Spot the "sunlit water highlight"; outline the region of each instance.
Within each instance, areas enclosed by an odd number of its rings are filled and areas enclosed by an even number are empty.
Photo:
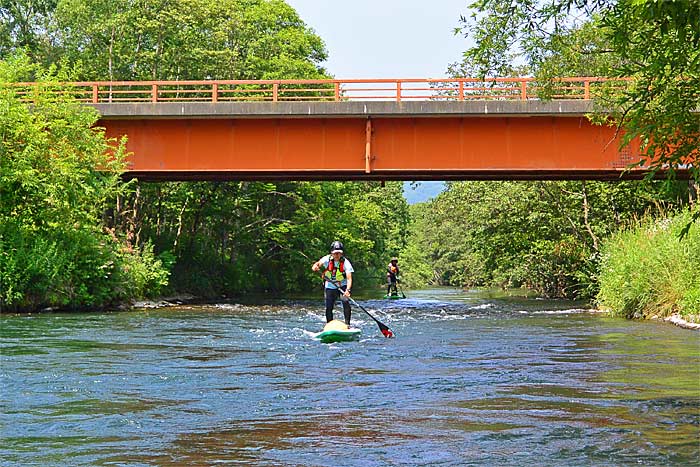
[[[396,333],[397,339],[383,339],[375,322],[355,308],[352,323],[363,330],[361,341],[324,345],[310,337],[323,326],[322,301],[281,301],[255,305],[225,304],[113,313],[46,314],[0,317],[2,344],[0,375],[0,458],[2,466],[169,466],[173,465],[322,466],[605,465],[699,465],[700,456],[700,334],[668,325],[611,319],[563,302],[528,299],[494,299],[482,294],[448,290],[412,291],[408,300],[357,300]]]

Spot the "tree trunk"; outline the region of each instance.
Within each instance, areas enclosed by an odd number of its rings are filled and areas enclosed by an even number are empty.
[[[695,180],[691,179],[690,179],[688,183],[689,183],[688,195],[689,197],[689,204],[691,208],[694,208],[697,202],[698,194],[698,184]]]
[[[178,216],[177,230],[175,240],[173,246],[173,250],[177,252],[177,248],[182,231],[183,223],[183,216],[189,200],[189,197],[187,197],[184,202]]]
[[[597,237],[594,233],[589,218],[590,208],[588,200],[586,183],[585,179],[582,183],[583,201],[584,223],[585,227],[591,238],[593,243],[593,247],[594,251],[599,252],[599,241]]]

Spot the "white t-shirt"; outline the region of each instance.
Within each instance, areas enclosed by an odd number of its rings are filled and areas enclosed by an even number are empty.
[[[322,265],[324,273],[324,277],[328,277],[330,273],[328,270],[329,261],[333,261],[333,257],[330,254],[323,257],[319,260]],[[347,258],[341,257],[345,259],[343,265],[345,273],[353,273],[354,270],[350,262]],[[335,284],[329,281],[325,281],[325,288],[332,289],[337,288]],[[334,272],[338,277],[342,276],[339,270],[339,265],[337,262],[335,266]],[[347,279],[343,278],[340,282],[341,286],[347,286]],[[333,280],[336,280],[336,277],[332,277]]]

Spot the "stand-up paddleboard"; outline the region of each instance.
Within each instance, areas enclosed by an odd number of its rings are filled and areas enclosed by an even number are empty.
[[[314,337],[324,343],[343,342],[345,341],[358,340],[362,330],[355,328],[349,328],[344,322],[337,320],[332,320],[326,324],[322,332],[315,334]]]
[[[384,297],[386,299],[400,299],[405,298],[400,295],[392,294],[385,294]]]

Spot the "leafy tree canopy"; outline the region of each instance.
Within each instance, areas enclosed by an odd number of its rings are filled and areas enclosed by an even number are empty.
[[[79,78],[87,80],[139,80],[320,78],[328,76],[320,64],[327,56],[324,43],[300,18],[294,9],[281,0],[184,0],[175,2],[164,0],[147,0],[136,2],[129,0],[60,0],[37,2],[33,0],[0,0],[0,18],[6,20],[0,28],[0,55],[18,48],[28,48],[35,59],[45,63],[82,64]]]
[[[463,63],[452,67],[453,73],[473,72],[483,77],[490,75],[506,75],[525,69],[544,81],[563,76],[603,76],[633,78],[626,87],[611,89],[599,96],[601,104],[620,128],[624,128],[623,145],[638,138],[646,158],[645,164],[655,170],[670,170],[670,178],[678,168],[689,168],[695,180],[699,180],[700,115],[700,2],[685,0],[479,0],[472,3],[473,16],[461,19],[462,27],[456,30],[475,41],[475,46],[465,51]]]

